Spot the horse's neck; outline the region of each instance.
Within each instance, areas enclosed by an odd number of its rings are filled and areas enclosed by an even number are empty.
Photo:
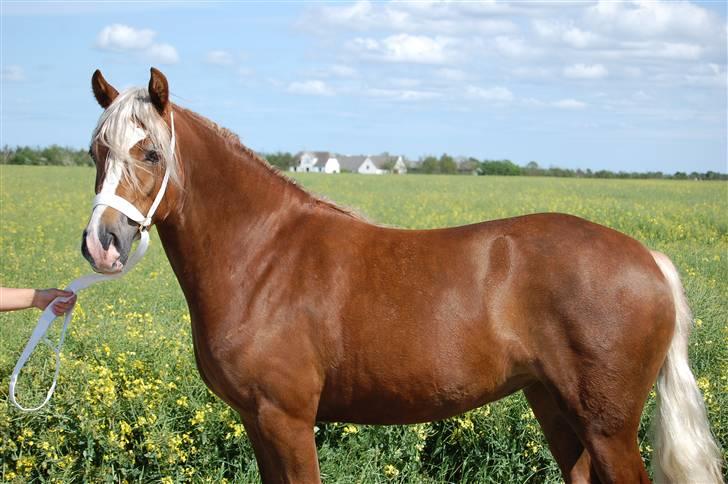
[[[249,273],[255,260],[275,236],[276,230],[297,214],[306,203],[310,196],[273,171],[250,152],[232,142],[227,142],[213,129],[188,116],[178,131],[178,142],[184,182],[183,203],[158,225],[158,231],[168,257],[188,300],[197,299],[203,304],[211,299],[205,291],[231,290],[226,285],[240,285],[241,273]]]

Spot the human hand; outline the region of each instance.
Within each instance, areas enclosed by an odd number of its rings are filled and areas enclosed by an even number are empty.
[[[37,308],[43,310],[57,297],[68,297],[72,296],[67,302],[60,301],[54,304],[52,308],[53,313],[57,316],[59,316],[69,311],[73,306],[78,298],[73,292],[52,288],[49,289],[35,290],[32,305]]]

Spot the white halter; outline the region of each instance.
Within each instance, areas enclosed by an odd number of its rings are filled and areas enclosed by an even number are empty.
[[[57,318],[52,310],[52,306],[59,301],[67,301],[69,297],[56,297],[44,310],[11,375],[9,389],[9,399],[19,409],[25,411],[37,411],[47,404],[55,390],[60,368],[60,353],[65,337],[68,326],[72,319],[73,307],[66,313],[58,344],[54,345],[46,336],[52,322]],[[135,206],[123,198],[113,194],[104,194],[100,193],[94,198],[92,209],[99,205],[109,206],[119,211],[140,225],[140,240],[135,251],[128,259],[121,272],[114,274],[88,274],[73,281],[67,286],[66,290],[76,293],[96,283],[120,278],[132,269],[146,253],[149,243],[149,235],[148,230],[151,224],[152,218],[165,194],[169,179],[171,163],[174,162],[176,142],[173,113],[170,113],[170,127],[171,131],[170,148],[172,159],[168,160],[164,176],[159,190],[146,216],[141,213]],[[40,405],[30,408],[23,407],[17,401],[15,395],[15,388],[19,374],[37,346],[42,340],[55,354],[55,371],[52,384],[48,391],[45,399]]]

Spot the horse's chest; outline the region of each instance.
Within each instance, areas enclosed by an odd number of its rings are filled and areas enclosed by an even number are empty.
[[[216,333],[197,331],[193,330],[193,343],[196,362],[201,377],[210,390],[233,407],[239,411],[248,406],[253,398],[249,389],[250,376],[246,370],[247,367],[242,360],[250,351],[244,343],[233,341],[223,333],[215,332]]]

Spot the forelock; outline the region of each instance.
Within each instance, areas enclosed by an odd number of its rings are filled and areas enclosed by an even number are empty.
[[[119,163],[124,177],[132,184],[137,185],[137,178],[135,174],[137,168],[147,168],[130,155],[129,151],[140,138],[139,129],[143,129],[145,136],[160,154],[160,163],[170,168],[170,180],[178,185],[179,181],[176,159],[170,148],[171,133],[168,127],[151,102],[147,88],[131,88],[119,94],[113,102],[102,114],[92,136],[92,144],[97,141],[108,149],[107,163]]]

